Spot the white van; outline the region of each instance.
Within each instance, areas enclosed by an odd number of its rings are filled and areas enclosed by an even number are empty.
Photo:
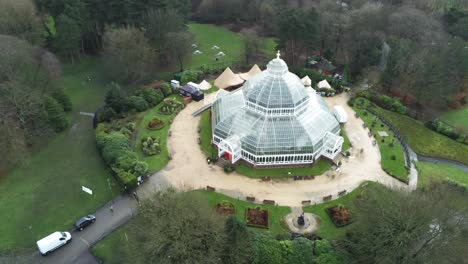
[[[54,232],[48,236],[36,242],[40,253],[44,256],[53,251],[61,247],[71,241],[72,238],[70,233],[68,232]]]

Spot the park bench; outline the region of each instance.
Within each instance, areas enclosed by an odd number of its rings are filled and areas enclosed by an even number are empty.
[[[337,195],[341,196],[345,195],[347,192],[348,191],[344,190],[337,193],[339,194]]]
[[[310,205],[311,204],[311,200],[304,200],[300,203],[303,205]]]
[[[255,197],[249,196],[248,197],[247,195],[246,200],[250,202],[255,202]]]
[[[326,201],[330,201],[332,197],[332,195],[327,195],[329,196],[324,196],[323,199],[324,203]]]
[[[210,191],[214,192],[215,190],[215,188],[210,186],[208,186],[206,187],[208,191]]]
[[[273,200],[263,200],[263,204],[270,205],[275,205],[275,201]]]

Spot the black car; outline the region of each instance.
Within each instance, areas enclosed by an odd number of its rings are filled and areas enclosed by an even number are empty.
[[[92,223],[94,223],[96,221],[96,217],[93,215],[87,215],[87,216],[80,218],[75,224],[76,229],[80,231],[81,231],[86,227]]]

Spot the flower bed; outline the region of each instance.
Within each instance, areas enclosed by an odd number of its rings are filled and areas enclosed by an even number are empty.
[[[233,204],[227,201],[222,201],[222,202],[217,204],[216,207],[216,211],[221,214],[224,215],[234,215],[235,213],[235,209]]]
[[[184,104],[179,102],[175,100],[170,98],[166,98],[163,103],[158,112],[159,113],[165,115],[170,115],[174,113],[175,112],[179,111],[184,108]]]
[[[328,215],[329,216],[336,227],[342,227],[352,223],[352,220],[349,208],[346,207],[342,205],[339,205],[325,209]]]
[[[164,127],[164,122],[158,118],[156,117],[154,117],[148,122],[147,127],[150,130],[158,130]]]
[[[269,211],[265,209],[257,208],[247,208],[246,211],[246,216],[245,214],[246,225],[251,226],[262,228],[269,228]]]
[[[141,141],[141,147],[143,152],[146,156],[150,156],[158,154],[161,152],[160,142],[159,138],[151,137],[143,138]]]

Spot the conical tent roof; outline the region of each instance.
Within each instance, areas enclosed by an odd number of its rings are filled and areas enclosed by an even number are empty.
[[[211,84],[205,80],[202,81],[202,82],[198,84],[199,89],[202,90],[209,90],[211,88]]]
[[[332,88],[329,83],[328,83],[326,79],[325,79],[321,81],[320,81],[317,86],[320,89],[327,89],[332,90]]]
[[[258,65],[256,63],[248,72],[244,73],[240,73],[239,75],[242,79],[247,80],[248,80],[252,77],[262,72]]]
[[[312,84],[312,82],[309,76],[307,74],[305,77],[300,80],[303,82],[304,86],[311,86]]]
[[[231,69],[228,66],[223,73],[215,80],[214,85],[221,89],[225,89],[229,87],[234,86],[241,85],[244,81],[238,75],[233,73]]]

